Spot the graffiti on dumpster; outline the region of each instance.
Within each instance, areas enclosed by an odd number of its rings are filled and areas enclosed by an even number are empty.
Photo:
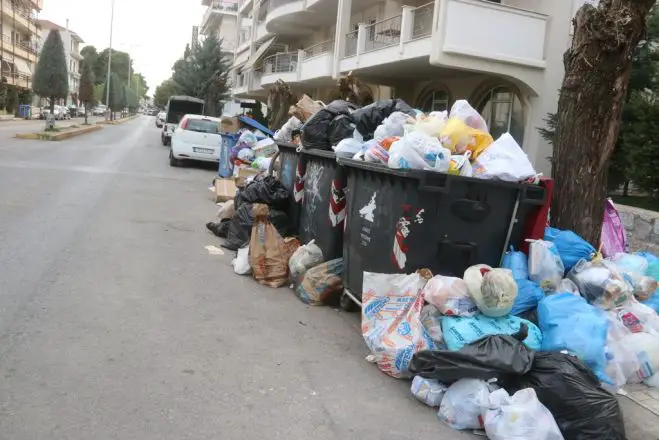
[[[374,218],[376,206],[376,199],[378,193],[374,192],[368,204],[367,204],[359,210],[359,215],[363,220],[360,232],[361,241],[361,245],[365,247],[369,247],[371,240],[371,233],[372,223],[374,222]]]
[[[306,171],[305,166],[302,160],[299,160],[296,169],[295,179],[293,189],[293,193],[294,199],[296,203],[301,203],[304,197],[304,179]]]
[[[315,224],[316,212],[322,198],[320,187],[320,181],[324,168],[324,167],[316,163],[312,163],[307,168],[304,183],[304,188],[305,196],[310,203],[306,204],[305,215],[307,221],[303,223],[305,231],[308,233],[316,232],[311,228]]]
[[[397,223],[393,247],[393,258],[399,269],[403,270],[405,267],[407,259],[407,253],[409,249],[406,240],[410,233],[410,227],[414,224],[422,224],[424,220],[423,216],[425,212],[425,209],[416,209],[409,205],[403,205],[403,214],[399,219]]]
[[[329,216],[332,227],[335,227],[343,222],[346,216],[346,199],[344,191],[342,187],[343,186],[340,179],[332,179],[331,194],[329,206]]]

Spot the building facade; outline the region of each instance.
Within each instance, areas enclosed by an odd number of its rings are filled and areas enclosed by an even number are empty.
[[[51,30],[59,30],[64,46],[67,66],[69,79],[69,95],[65,101],[61,103],[68,106],[73,105],[78,105],[78,95],[81,73],[81,65],[83,58],[80,52],[81,46],[84,42],[80,36],[69,29],[68,20],[64,27],[47,20],[39,20],[41,30],[39,47],[41,47],[47,38]]]
[[[537,128],[544,127],[547,113],[555,111],[564,72],[562,56],[571,43],[572,18],[581,5],[595,0],[244,0],[239,0],[237,11],[230,14],[236,18],[232,92],[236,98],[266,100],[269,88],[279,79],[285,80],[297,93],[306,93],[316,100],[326,101],[335,89],[337,78],[351,71],[366,86],[373,99],[402,98],[411,105],[426,111],[447,109],[457,99],[467,99],[485,116],[494,138],[507,130],[516,138],[540,172],[550,173],[551,146],[539,135]]]
[[[32,89],[32,75],[36,64],[40,30],[38,20],[38,13],[42,10],[43,0],[0,0],[0,76],[6,80],[8,85],[17,87],[21,90]]]

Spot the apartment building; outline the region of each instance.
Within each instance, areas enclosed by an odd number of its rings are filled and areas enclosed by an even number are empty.
[[[64,27],[47,20],[38,20],[41,28],[40,40],[41,42],[40,47],[42,46],[51,30],[59,30],[64,46],[69,78],[69,96],[62,103],[68,106],[73,105],[78,105],[78,95],[81,73],[81,65],[83,58],[80,52],[81,46],[84,42],[78,34],[70,30],[68,20]]]
[[[32,74],[37,61],[39,28],[37,17],[43,6],[43,0],[0,0],[0,76],[6,79],[8,84],[23,89],[30,89],[32,85]]]
[[[584,3],[598,0],[238,0],[236,41],[233,70],[233,95],[238,98],[267,99],[268,88],[281,78],[299,93],[307,93],[317,100],[328,101],[340,75],[351,72],[365,84],[373,99],[399,98],[424,111],[447,109],[457,99],[467,99],[485,116],[494,137],[508,130],[525,150],[539,171],[549,175],[551,148],[539,135],[537,128],[544,126],[547,113],[555,111],[564,71],[562,57],[571,42],[572,17]]]
[[[202,19],[200,30],[201,35],[206,36],[214,35],[222,41],[221,49],[226,53],[229,58],[233,58],[236,45],[236,30],[238,14],[238,0],[202,0],[202,5],[208,7]]]

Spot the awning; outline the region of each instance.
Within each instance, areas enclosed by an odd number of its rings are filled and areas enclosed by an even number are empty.
[[[15,68],[19,71],[17,72],[22,73],[27,75],[31,75],[33,73],[32,72],[27,63],[27,62],[20,58],[16,57],[14,59]]]
[[[242,69],[248,69],[252,68],[257,61],[261,58],[272,45],[274,42],[276,37],[272,37],[272,38],[263,43],[252,55],[247,61]]]

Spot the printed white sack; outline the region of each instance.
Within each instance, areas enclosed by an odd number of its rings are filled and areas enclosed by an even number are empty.
[[[471,298],[469,292],[467,285],[463,280],[459,278],[437,275],[428,281],[424,289],[425,300],[430,304],[434,305],[442,314],[449,316],[456,316],[469,317],[478,314],[478,308]]]
[[[419,376],[415,376],[411,385],[411,393],[420,401],[431,407],[439,407],[447,388],[445,385],[434,379],[429,379]]]
[[[396,378],[404,378],[411,377],[407,367],[413,355],[418,351],[437,348],[421,324],[420,314],[424,303],[423,290],[427,280],[418,273],[406,275],[398,274],[383,274],[364,272],[362,300],[362,333],[368,347],[376,357],[378,366],[384,373]]]
[[[539,400],[533,388],[526,388],[515,393],[512,397],[503,389],[496,390],[489,395],[487,408],[484,408],[482,413],[484,426],[487,436],[491,440],[563,440],[563,436],[552,414]]]
[[[484,179],[488,179],[515,182],[522,181],[533,177],[537,174],[527,156],[514,139],[509,133],[504,133],[484,150],[478,156],[473,165],[473,177]]]
[[[481,407],[487,403],[490,392],[488,385],[485,381],[474,379],[460,379],[449,387],[443,396],[437,416],[444,422],[454,429],[460,430],[475,429],[482,429]]]

